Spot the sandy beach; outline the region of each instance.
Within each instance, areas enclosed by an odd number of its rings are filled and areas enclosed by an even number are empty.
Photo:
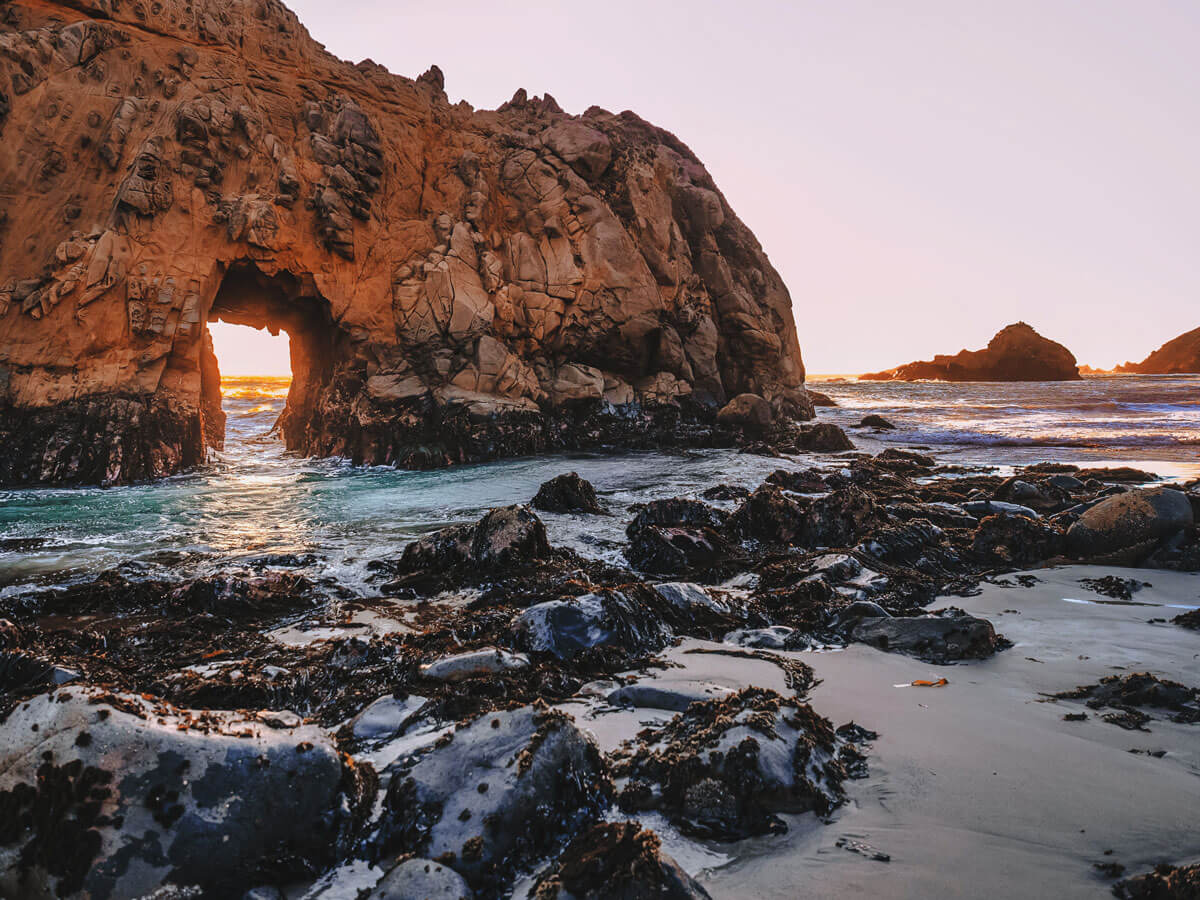
[[[787,816],[788,834],[730,844],[703,844],[664,834],[665,846],[717,898],[782,898],[846,896],[901,898],[1005,896],[1079,898],[1105,895],[1111,882],[1094,865],[1116,863],[1137,874],[1162,862],[1189,863],[1200,857],[1196,812],[1200,807],[1200,728],[1156,717],[1146,732],[1125,730],[1101,720],[1080,701],[1046,702],[1047,696],[1111,675],[1144,671],[1189,684],[1200,682],[1200,635],[1163,620],[1200,605],[1200,575],[1089,566],[1036,569],[1031,587],[1021,587],[1013,574],[984,585],[981,594],[954,603],[993,622],[1014,646],[990,659],[942,667],[857,644],[838,651],[786,654],[812,665],[822,682],[812,693],[812,704],[838,725],[852,720],[880,734],[870,747],[868,779],[849,783],[849,801],[822,826],[814,814]],[[695,650],[721,651],[722,645],[690,640],[664,655],[678,667],[649,679],[664,687],[757,685],[785,692],[781,670],[767,661],[738,659]],[[665,720],[672,714],[648,709],[610,711],[573,703],[571,707],[607,751],[640,723]],[[1130,603],[1115,602],[1083,587],[1078,581],[1107,575],[1149,582]],[[897,687],[919,679],[950,682],[942,688]],[[1087,721],[1063,721],[1065,713],[1088,712]],[[1134,751],[1165,751],[1161,758]]]

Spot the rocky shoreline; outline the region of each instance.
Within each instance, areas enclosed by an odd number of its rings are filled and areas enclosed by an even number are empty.
[[[831,720],[813,698],[819,650],[853,647],[926,665],[929,684],[1012,652],[1000,622],[959,609],[1018,571],[1081,564],[1200,571],[1197,484],[1153,486],[1153,475],[1135,470],[1034,464],[1009,477],[945,466],[918,451],[832,452],[805,469],[785,440],[778,470],[753,492],[715,483],[700,499],[655,500],[636,509],[626,528],[625,565],[603,563],[551,545],[537,511],[606,516],[603,497],[567,472],[544,485],[530,504],[496,508],[477,522],[427,535],[374,566],[377,596],[358,596],[333,581],[306,578],[303,559],[276,558],[183,583],[138,580],[113,573],[68,588],[9,590],[0,604],[0,821],[0,885],[12,896],[166,897],[215,896],[477,896],[597,897],[596,884],[621,883],[626,896],[704,897],[706,889],[663,846],[779,839],[806,814],[819,824],[842,807],[851,784],[869,775],[880,722]],[[1200,717],[1195,686],[1146,675],[1136,684],[1076,681],[1080,697],[1122,726],[1143,727],[1167,707],[1179,723]],[[1113,603],[1136,604],[1142,580],[1105,574],[1086,588]],[[1134,892],[1192,877],[1171,872],[1132,880],[1119,889]],[[1180,611],[1168,628],[1188,634],[1196,614]]]

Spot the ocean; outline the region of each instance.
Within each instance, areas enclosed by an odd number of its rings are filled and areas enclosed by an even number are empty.
[[[719,482],[754,488],[775,468],[831,463],[830,457],[786,460],[722,450],[526,458],[422,472],[350,465],[344,461],[305,459],[286,452],[273,428],[287,395],[287,378],[226,377],[222,385],[228,418],[226,448],[204,469],[153,483],[115,488],[43,488],[0,491],[0,594],[91,578],[100,571],[117,570],[129,577],[185,577],[258,561],[273,553],[314,557],[298,570],[363,595],[377,593],[370,579],[370,561],[396,557],[413,537],[450,524],[473,521],[491,507],[528,501],[543,481],[572,470],[593,483],[612,516],[543,515],[552,541],[591,556],[619,563],[631,504],[670,496],[694,496]],[[862,449],[875,452],[888,446],[923,447],[948,463],[1000,469],[1041,461],[1133,465],[1176,481],[1200,477],[1200,376],[1112,376],[1072,383],[992,384],[874,383],[835,378],[815,378],[809,385],[833,397],[840,405],[819,410],[819,419],[842,425]],[[868,412],[885,416],[898,429],[880,433],[853,427]]]

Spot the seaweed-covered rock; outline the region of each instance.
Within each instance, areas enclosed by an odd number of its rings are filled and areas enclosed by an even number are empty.
[[[986,517],[980,523],[975,532],[972,547],[974,552],[985,558],[1011,565],[1031,565],[1063,555],[1065,543],[1062,531],[1050,524],[1019,515],[1000,514]]]
[[[711,896],[671,858],[662,852],[659,836],[634,822],[599,823],[573,840],[549,871],[540,876],[532,894],[537,900],[706,900]]]
[[[390,869],[370,893],[367,900],[470,900],[473,893],[466,881],[456,871],[431,860],[411,857]]]
[[[489,713],[456,728],[450,737],[414,758],[403,759],[389,768],[390,781],[384,805],[383,821],[376,839],[381,852],[418,854],[454,869],[478,892],[497,896],[516,870],[556,850],[597,819],[611,792],[604,762],[594,742],[563,713],[528,706],[506,711]]]
[[[770,428],[774,421],[774,413],[770,403],[757,394],[743,393],[734,397],[717,412],[717,422],[723,425],[740,427],[754,433],[761,433]]]
[[[1178,867],[1167,864],[1156,866],[1155,871],[1126,879],[1113,886],[1113,895],[1121,900],[1194,900],[1200,896],[1200,864]]]
[[[801,452],[824,453],[836,453],[855,449],[854,444],[841,428],[831,423],[816,423],[809,425],[801,426],[794,440],[795,450]]]
[[[876,506],[871,496],[859,488],[851,486],[836,491],[813,502],[806,512],[803,536],[806,545],[835,547],[853,545],[876,518]]]
[[[806,704],[787,700],[773,691],[751,687],[723,699],[694,703],[660,729],[643,731],[634,747],[617,752],[614,773],[627,780],[618,800],[625,811],[658,809],[685,833],[724,840],[787,830],[777,813],[813,811],[825,814],[843,801],[842,782],[847,773],[838,758],[837,742],[832,725]]]
[[[1119,562],[1134,562],[1147,555],[1161,542],[1181,532],[1193,524],[1195,517],[1186,493],[1168,487],[1127,491],[1108,498],[1084,512],[1068,531],[1066,537],[1067,551],[1074,558]]]
[[[399,572],[439,571],[459,567],[472,567],[484,570],[506,568],[549,557],[551,552],[544,525],[538,517],[524,506],[514,505],[491,510],[474,525],[452,526],[416,540],[406,547],[398,565]]]
[[[0,895],[16,897],[81,895],[139,897],[166,882],[199,886],[212,896],[237,896],[274,872],[284,878],[330,864],[348,845],[372,781],[351,767],[324,731],[312,726],[280,727],[283,716],[179,709],[154,699],[79,687],[43,694],[17,706],[0,732]]]
[[[610,647],[637,657],[661,649],[670,640],[672,632],[661,615],[661,604],[648,603],[644,591],[637,596],[619,590],[608,590],[565,600],[548,601],[529,607],[514,620],[513,627],[516,643],[528,652],[548,653],[560,659],[568,659],[581,653],[602,647]]]
[[[531,504],[535,508],[546,512],[569,513],[599,513],[603,511],[592,484],[573,472],[554,477],[541,485]]]
[[[795,543],[804,531],[806,507],[785,494],[777,484],[767,482],[760,486],[741,504],[728,521],[728,531],[738,539],[787,544]]]
[[[868,644],[882,650],[903,653],[938,664],[964,659],[980,659],[993,655],[1000,646],[1000,642],[991,623],[984,619],[972,616],[959,609],[949,608],[927,616],[864,617],[855,625],[850,634],[852,640]]]
[[[885,418],[877,414],[870,414],[863,417],[859,424],[859,427],[866,427],[884,430],[895,430],[897,426]]]
[[[731,548],[719,529],[725,524],[727,514],[699,501],[677,498],[651,502],[641,509],[626,530],[630,543],[626,555],[631,565],[642,571],[668,575],[711,566],[728,556]]]

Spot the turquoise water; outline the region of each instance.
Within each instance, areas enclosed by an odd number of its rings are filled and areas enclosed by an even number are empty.
[[[201,573],[274,553],[313,554],[320,558],[307,572],[315,577],[328,576],[355,591],[370,592],[367,563],[395,556],[416,535],[453,523],[472,521],[493,506],[529,501],[543,480],[573,470],[594,483],[613,516],[544,515],[552,541],[618,563],[629,504],[662,497],[694,495],[719,482],[754,487],[775,468],[811,465],[819,459],[781,460],[727,451],[529,458],[426,472],[354,467],[338,460],[309,460],[287,454],[271,430],[286,397],[286,379],[226,379],[227,448],[203,471],[131,487],[0,491],[0,591],[11,592],[23,583],[52,584],[117,568],[129,575],[168,576]],[[957,385],[824,382],[813,386],[837,398],[840,408],[820,411],[822,419],[845,425],[863,449],[876,451],[887,444],[931,446],[945,461],[1000,465],[1047,460],[1140,465],[1176,479],[1200,476],[1200,377],[1125,377],[1062,385]],[[899,431],[875,437],[849,428],[867,412],[880,412],[901,426]]]

